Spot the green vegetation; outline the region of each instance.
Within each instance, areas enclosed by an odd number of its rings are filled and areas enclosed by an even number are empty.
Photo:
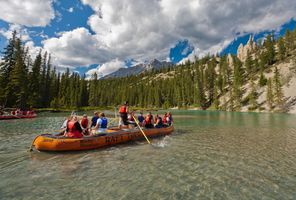
[[[287,59],[294,54],[296,37],[296,32],[287,31],[285,36],[275,40],[272,34],[267,36],[265,42],[256,49],[247,52],[246,58],[243,62],[235,56],[208,56],[174,67],[164,68],[158,71],[154,70],[135,76],[121,78],[99,79],[95,73],[89,81],[85,76],[81,77],[76,73],[71,73],[68,68],[64,73],[57,72],[55,68],[51,63],[51,56],[46,53],[39,53],[33,60],[15,32],[3,52],[3,58],[0,64],[0,104],[7,107],[36,108],[50,108],[59,110],[77,108],[85,109],[95,107],[112,108],[127,100],[133,107],[148,108],[193,107],[197,107],[201,109],[209,109],[235,111],[240,111],[242,107],[247,105],[249,110],[265,110],[258,105],[258,89],[262,88],[266,91],[266,102],[270,109],[284,110],[284,99],[280,74],[275,65]],[[274,73],[274,77],[267,79],[264,74],[269,71]]]

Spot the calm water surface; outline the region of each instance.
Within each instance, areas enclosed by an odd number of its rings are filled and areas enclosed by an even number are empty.
[[[63,120],[64,114],[41,114],[35,119],[0,121],[0,199],[143,199],[296,199],[296,116],[285,114],[230,113],[222,112],[181,111],[174,111],[176,131],[170,136],[153,140],[153,146],[148,145],[143,141],[99,150],[71,153],[58,153],[27,152],[34,137],[40,133],[50,133],[59,128]]]

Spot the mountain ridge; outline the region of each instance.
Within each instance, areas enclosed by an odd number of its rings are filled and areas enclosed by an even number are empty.
[[[138,75],[145,72],[150,71],[154,69],[157,70],[168,67],[173,66],[175,65],[171,62],[165,61],[159,61],[158,59],[154,59],[147,63],[141,63],[131,67],[125,68],[121,68],[114,72],[103,77],[102,78],[102,79],[115,78],[120,78],[129,76],[134,75]]]

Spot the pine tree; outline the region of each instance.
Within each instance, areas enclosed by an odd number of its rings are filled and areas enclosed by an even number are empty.
[[[31,106],[36,107],[41,107],[40,100],[40,76],[41,64],[42,56],[41,58],[41,53],[40,51],[38,55],[37,55],[32,67],[32,71],[30,75],[30,83],[29,83],[31,94],[29,98],[30,104]]]
[[[11,39],[10,38],[8,44],[4,49],[3,56],[2,60],[4,61],[0,63],[0,86],[1,84],[0,91],[0,105],[2,105],[5,107],[8,102],[8,106],[11,106],[11,101],[10,96],[7,96],[7,94],[11,94],[12,91],[7,91],[9,90],[8,86],[9,82],[9,78],[11,74],[12,70],[15,65],[16,59],[16,55],[15,46],[17,37],[16,36],[16,31],[14,31]]]
[[[42,67],[41,69],[40,86],[40,98],[41,96],[40,102],[42,107],[46,107],[47,95],[46,80],[47,60],[47,52],[45,52],[43,56],[41,67]]]
[[[51,92],[50,88],[51,84],[51,76],[50,78],[51,72],[51,55],[49,54],[46,66],[45,84],[44,88],[45,88],[47,92],[46,93],[46,94],[43,99],[44,99],[44,103],[45,107],[46,107],[50,106]]]
[[[280,78],[281,78],[280,74],[277,68],[277,66],[275,69],[273,81],[274,83],[274,95],[275,99],[276,107],[278,107],[279,111],[282,111],[283,109],[284,97],[282,89],[282,86]]]
[[[295,41],[294,41],[292,32],[288,29],[287,30],[285,36],[285,45],[289,51],[292,51],[294,49],[295,45],[294,46]]]
[[[201,107],[199,108],[205,109],[206,107],[206,100],[204,92],[203,77],[202,73],[203,74],[201,67],[199,67],[199,69],[197,69],[197,75],[196,73],[197,79],[196,77],[197,83],[197,104]]]
[[[282,60],[280,61],[284,60],[284,59],[286,56],[286,49],[284,41],[285,40],[281,37],[278,41],[278,48],[279,60]]]
[[[28,95],[27,86],[27,70],[24,61],[24,53],[21,41],[18,37],[16,40],[15,47],[15,55],[16,53],[15,65],[14,65],[9,78],[8,88],[6,95],[11,97],[11,100],[13,100],[11,105],[14,106],[18,107],[22,109],[25,109],[27,105],[27,93]],[[12,94],[8,92],[13,91]]]
[[[268,65],[271,65],[275,63],[275,52],[274,43],[274,39],[272,35],[268,35],[265,40],[264,45],[266,49],[265,54],[264,53],[266,61]]]
[[[272,80],[270,77],[267,82],[267,94],[266,98],[267,104],[269,108],[269,110],[273,110],[274,100],[273,89],[272,84]]]
[[[243,70],[241,66],[241,62],[236,58],[235,60],[234,58],[234,69],[233,86],[233,91],[232,95],[234,95],[230,98],[233,98],[234,104],[234,110],[239,111],[241,108],[241,104],[242,92],[241,88],[243,81]]]
[[[267,84],[267,80],[264,75],[262,71],[260,73],[259,84],[261,87],[265,86]]]
[[[217,62],[215,58],[212,58],[212,59],[209,64],[208,67],[208,82],[209,88],[208,86],[209,96],[209,103],[210,105],[213,101],[215,85],[216,75],[215,69],[216,65]]]
[[[89,105],[92,106],[97,106],[98,102],[97,89],[98,88],[97,85],[97,75],[95,72],[92,76],[92,80],[90,81],[89,92]]]
[[[229,94],[229,100],[228,104],[227,102],[228,106],[227,110],[230,111],[234,111],[235,110],[234,106],[234,102],[233,89],[230,89]]]
[[[214,102],[213,101],[216,110],[219,110],[220,100],[219,102],[218,89],[217,84],[218,86],[217,82],[214,87],[214,92],[213,96]]]
[[[253,67],[253,63],[252,56],[251,56],[249,51],[247,51],[247,56],[245,61],[245,65],[247,74],[247,77],[252,73],[254,72]]]
[[[251,79],[250,86],[251,87],[251,91],[249,95],[249,102],[250,106],[249,109],[251,110],[255,110],[258,106],[257,100],[258,96],[257,92],[256,91],[255,85],[253,79]]]
[[[84,74],[81,80],[80,94],[79,97],[80,95],[80,100],[79,105],[82,106],[87,106],[88,104],[88,96],[87,81],[85,80],[86,76],[85,74]]]

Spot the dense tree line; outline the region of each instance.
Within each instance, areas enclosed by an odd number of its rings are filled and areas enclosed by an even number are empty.
[[[88,90],[87,83],[84,76],[82,78],[76,73],[70,73],[69,69],[64,73],[58,73],[51,63],[51,56],[46,53],[48,52],[42,53],[41,50],[33,61],[31,57],[28,53],[28,49],[23,45],[21,39],[17,37],[17,33],[14,31],[12,38],[8,41],[8,45],[3,52],[3,58],[0,64],[0,105],[6,107],[16,107],[24,109],[33,108],[38,108],[51,107],[55,108],[66,107],[71,107],[88,106]]]
[[[141,107],[155,107],[160,108],[196,106],[202,109],[214,109],[221,110],[238,111],[245,105],[249,105],[250,110],[261,108],[257,101],[258,97],[258,88],[266,88],[266,100],[270,110],[275,108],[281,109],[284,103],[281,78],[278,69],[273,65],[295,54],[296,31],[287,31],[286,35],[277,39],[271,34],[266,37],[263,43],[258,45],[252,52],[248,52],[244,63],[235,56],[207,56],[175,67],[171,66],[157,71],[153,70],[140,75],[121,78],[99,79],[94,73],[89,81],[85,76],[81,77],[76,73],[71,73],[68,68],[64,73],[57,72],[51,63],[51,58],[50,54],[40,52],[33,60],[15,32],[3,52],[3,57],[0,67],[0,103],[6,107],[37,108],[51,107],[56,108],[69,108],[87,106],[98,106],[102,107],[118,105],[127,100],[131,105]],[[267,79],[264,74],[272,69],[274,76]],[[250,88],[245,96],[247,84]]]

